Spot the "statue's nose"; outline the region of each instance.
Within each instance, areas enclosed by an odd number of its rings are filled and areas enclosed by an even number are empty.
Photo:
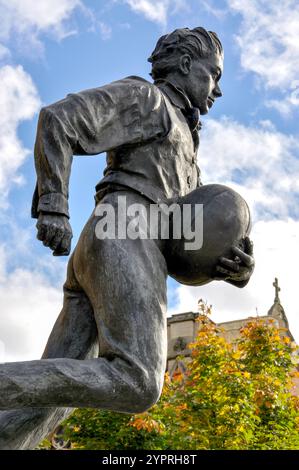
[[[218,98],[222,96],[223,96],[222,92],[218,83],[217,83],[213,91],[214,96]]]

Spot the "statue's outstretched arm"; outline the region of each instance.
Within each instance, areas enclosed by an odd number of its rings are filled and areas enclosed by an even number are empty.
[[[38,231],[37,237],[57,255],[67,255],[70,251],[72,232],[69,222],[68,197],[69,181],[73,155],[94,155],[117,148],[121,146],[141,143],[148,139],[155,138],[156,133],[161,135],[167,131],[167,114],[159,112],[162,105],[160,95],[151,84],[137,77],[130,77],[102,87],[83,91],[76,94],[70,94],[64,99],[42,109],[39,118],[34,152],[37,177],[37,184],[33,199],[32,216],[38,219],[37,227]],[[140,124],[146,121],[147,127]]]
[[[33,215],[37,219],[39,212],[49,212],[69,216],[68,207],[68,189],[73,155],[95,155],[131,142],[138,137],[134,124],[134,119],[138,122],[138,109],[132,88],[124,80],[102,87],[88,90],[75,94],[70,94],[64,99],[42,109],[39,116],[34,153],[37,178],[37,189],[35,195],[38,199],[36,211]],[[130,132],[127,131],[127,126],[130,126]]]

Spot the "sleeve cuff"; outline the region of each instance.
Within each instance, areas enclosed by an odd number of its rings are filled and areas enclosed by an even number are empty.
[[[55,213],[64,215],[69,218],[68,202],[66,198],[63,194],[59,193],[51,193],[40,196],[37,208],[37,213],[42,212]]]

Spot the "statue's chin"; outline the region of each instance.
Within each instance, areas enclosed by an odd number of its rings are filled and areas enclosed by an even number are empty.
[[[208,114],[209,110],[209,108],[207,107],[203,108],[199,108],[200,110],[200,115],[204,115]]]

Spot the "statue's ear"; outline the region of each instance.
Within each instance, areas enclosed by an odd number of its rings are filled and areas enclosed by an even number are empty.
[[[185,54],[180,57],[179,66],[180,70],[182,74],[187,75],[189,74],[192,67],[192,59],[190,55],[189,54]]]

